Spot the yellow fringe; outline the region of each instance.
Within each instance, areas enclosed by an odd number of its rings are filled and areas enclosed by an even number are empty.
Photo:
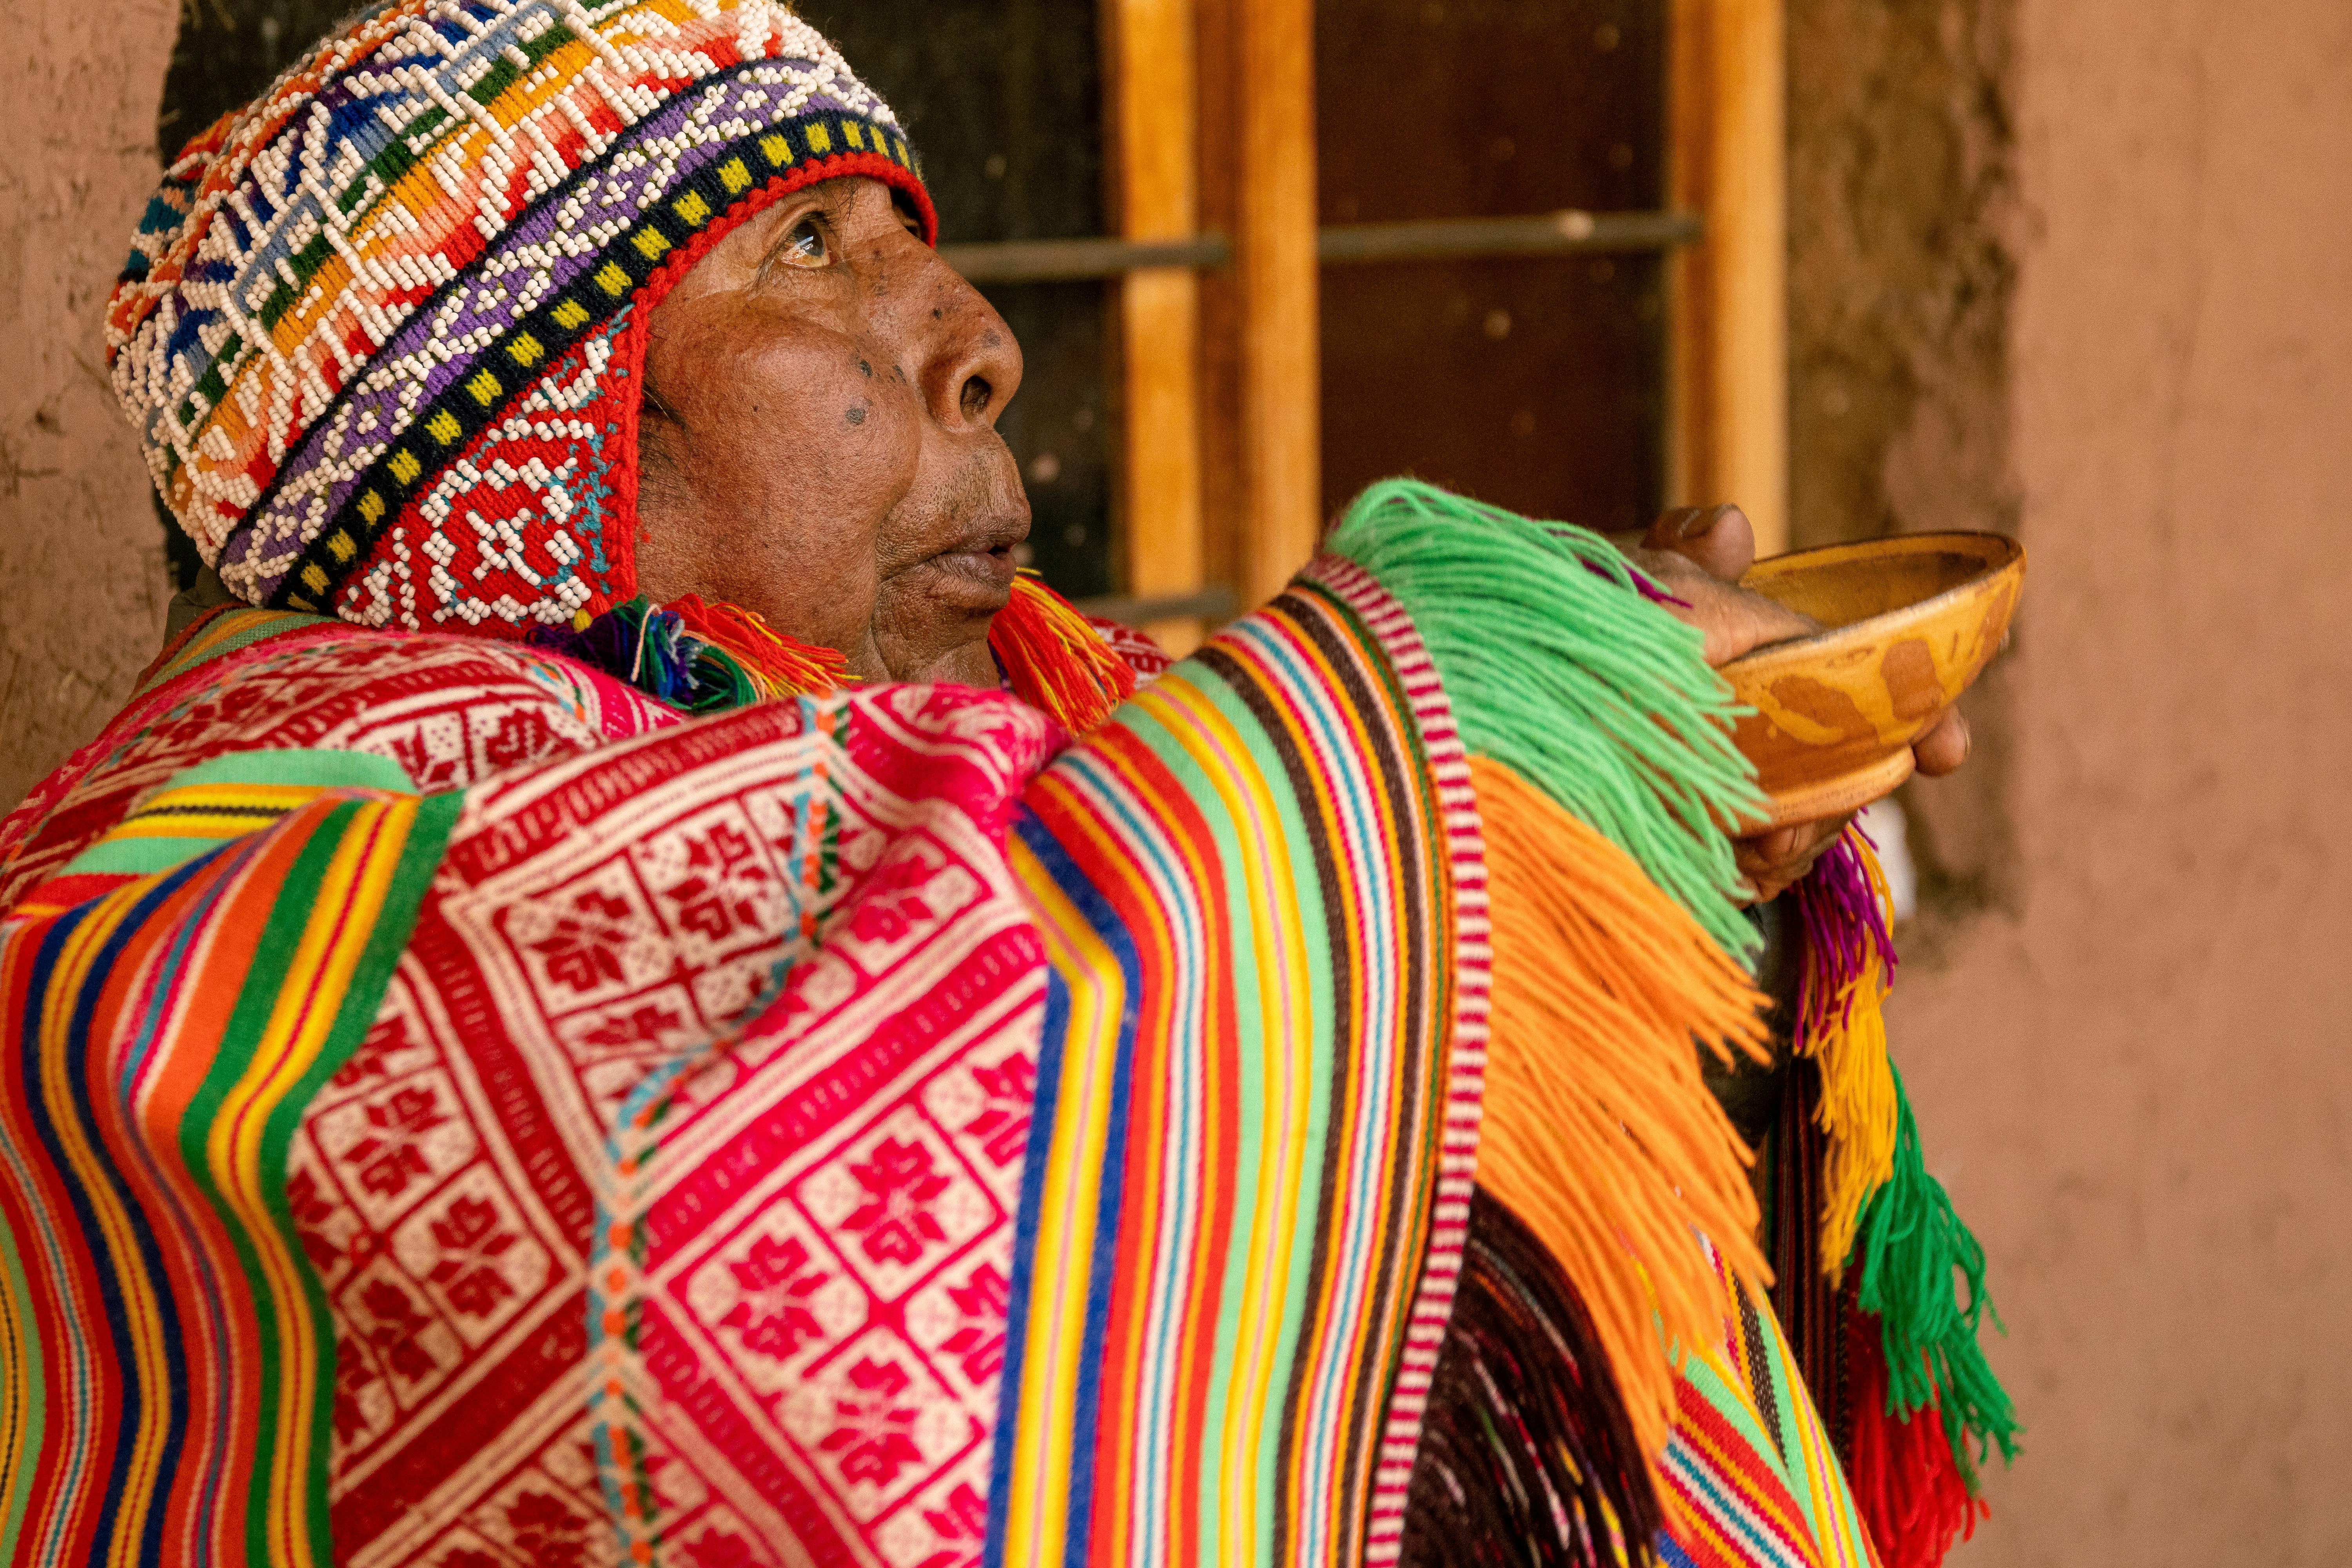
[[[1802,1043],[1818,1062],[1822,1088],[1816,1120],[1826,1136],[1821,1244],[1824,1269],[1832,1282],[1840,1284],[1867,1201],[1892,1178],[1898,1114],[1895,1083],[1888,1056],[1883,1002],[1890,985],[1885,970],[1874,947],[1861,975],[1848,984],[1831,1007],[1828,1026],[1819,1037]],[[1875,855],[1857,837],[1856,845],[1874,893],[1885,909],[1891,902]]]
[[[1662,1455],[1674,1415],[1675,1369],[1689,1348],[1720,1341],[1721,1288],[1696,1236],[1710,1237],[1735,1272],[1758,1286],[1770,1276],[1758,1242],[1759,1205],[1745,1170],[1753,1158],[1701,1079],[1695,1037],[1727,1062],[1734,1048],[1766,1058],[1765,998],[1686,911],[1647,879],[1630,857],[1551,801],[1504,763],[1475,758],[1470,763],[1484,834],[1493,921],[1493,1025],[1476,1178],[1544,1240],[1582,1297],[1612,1368],[1638,1439],[1653,1464]]]
[[[1014,695],[1056,720],[1075,734],[1083,734],[1097,726],[1134,691],[1134,672],[1116,651],[1108,646],[1086,616],[1026,568],[1014,580],[1011,601],[993,621],[988,640]]]

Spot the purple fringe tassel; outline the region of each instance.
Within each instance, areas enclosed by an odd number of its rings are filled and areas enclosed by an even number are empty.
[[[1853,1002],[1847,988],[1862,976],[1874,952],[1888,976],[1897,962],[1884,910],[1872,887],[1863,861],[1864,847],[1875,847],[1859,825],[1850,825],[1793,890],[1803,933],[1805,959],[1799,1012],[1799,1047],[1818,1038],[1831,1023],[1831,1010],[1845,998],[1837,1021],[1842,1023]]]

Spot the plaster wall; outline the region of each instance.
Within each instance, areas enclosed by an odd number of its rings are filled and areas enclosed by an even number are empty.
[[[167,589],[161,539],[140,454],[107,382],[100,328],[104,304],[141,210],[157,178],[154,120],[176,20],[175,0],[8,0],[12,48],[0,53],[0,810],[4,810],[110,717],[159,646]]]
[[[1995,698],[2014,879],[1988,910],[1942,932],[1897,981],[1893,1026],[1934,1162],[1986,1245],[2010,1337],[1992,1352],[2030,1426],[2025,1458],[1990,1481],[1993,1519],[1955,1567],[2352,1563],[2352,562],[2342,509],[2352,484],[2352,17],[2341,0],[2012,0],[2015,294],[2008,310],[2003,426],[2017,525],[2033,557],[2023,621]],[[1937,468],[1934,398],[1881,457],[1898,522],[1987,482],[1966,440]],[[1933,15],[1958,38],[1981,5],[1870,7]]]

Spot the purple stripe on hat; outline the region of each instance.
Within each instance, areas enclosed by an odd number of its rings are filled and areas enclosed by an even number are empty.
[[[500,336],[543,300],[572,287],[606,258],[601,248],[572,256],[551,249],[558,228],[583,234],[604,224],[627,226],[727,155],[739,138],[711,134],[620,175],[612,167],[624,152],[681,137],[691,121],[710,126],[736,120],[761,130],[808,118],[845,113],[873,120],[887,112],[877,100],[856,109],[833,91],[811,89],[814,61],[767,58],[698,82],[618,135],[602,154],[539,202],[481,252],[442,293],[413,309],[390,342],[375,353],[325,416],[312,422],[282,464],[268,491],[226,541],[219,563],[224,573],[282,557],[288,564],[256,576],[251,593],[263,601],[277,593],[304,543],[304,520],[316,518],[311,533],[338,514],[380,457],[409,426],[412,411],[423,408],[475,370],[487,348],[429,363],[419,395],[415,377],[385,377],[383,367],[425,357],[432,343],[459,340],[480,329]],[[522,298],[512,286],[544,266],[541,288]],[[787,118],[782,105],[794,95],[804,95],[799,110]],[[664,161],[669,177],[646,193]],[[522,262],[533,247],[549,247],[550,256]],[[787,73],[800,79],[760,80],[760,76]],[[566,217],[584,192],[587,204]]]

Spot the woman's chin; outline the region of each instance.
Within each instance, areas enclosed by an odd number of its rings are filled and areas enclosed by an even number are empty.
[[[894,667],[892,679],[911,683],[950,683],[992,689],[1001,684],[1001,677],[982,630],[982,636],[906,669]]]

